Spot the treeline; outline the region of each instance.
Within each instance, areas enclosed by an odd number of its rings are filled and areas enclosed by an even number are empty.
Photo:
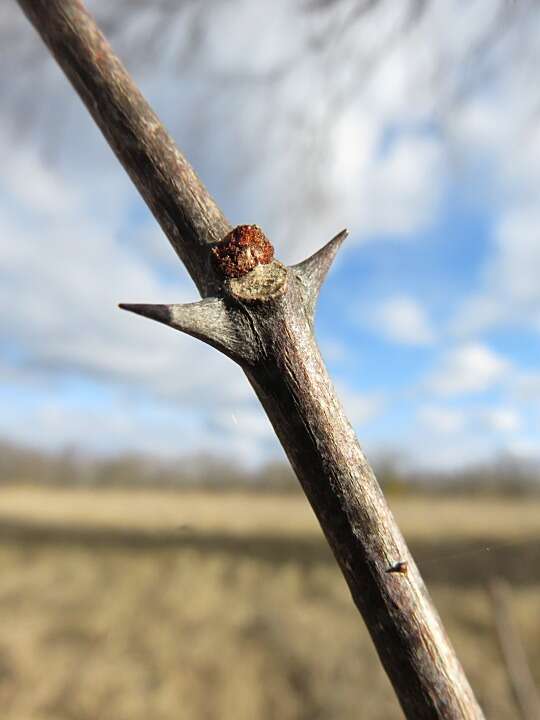
[[[49,452],[21,446],[5,441],[0,441],[0,484],[21,484],[80,487],[141,487],[230,490],[240,489],[261,492],[299,492],[299,485],[288,464],[283,461],[269,462],[256,469],[249,469],[230,459],[201,454],[181,457],[171,462],[154,457],[126,453],[111,457],[92,457],[75,451]],[[540,465],[507,455],[498,457],[491,462],[471,466],[452,472],[426,472],[410,470],[400,457],[389,453],[374,460],[376,474],[385,491],[390,494],[433,493],[510,495],[540,493]]]
[[[387,494],[418,494],[487,495],[511,496],[522,495],[540,495],[540,463],[523,459],[510,454],[500,454],[487,461],[471,464],[452,471],[432,471],[410,469],[404,461],[390,454],[376,459],[373,464],[379,481]]]
[[[28,447],[19,446],[6,441],[0,441],[0,484],[36,484],[56,486],[193,488],[222,489],[251,488],[262,491],[268,489],[290,492],[296,491],[298,484],[289,466],[284,462],[275,461],[264,465],[256,470],[250,470],[231,459],[202,454],[181,457],[169,461],[147,455],[123,453],[115,456],[92,456],[73,450],[58,452],[48,452]]]

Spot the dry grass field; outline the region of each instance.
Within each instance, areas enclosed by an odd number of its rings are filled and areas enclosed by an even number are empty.
[[[343,583],[302,496],[261,496],[233,493],[97,490],[61,490],[9,487],[0,489],[0,706],[4,720],[353,720],[391,720],[402,716]],[[500,658],[486,585],[497,574],[511,581],[513,607],[536,679],[540,683],[540,502],[528,500],[405,498],[391,502],[487,715],[495,720],[518,717]]]

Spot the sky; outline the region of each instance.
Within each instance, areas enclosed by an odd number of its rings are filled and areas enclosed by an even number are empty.
[[[522,459],[540,460],[540,181],[540,93],[537,89],[539,11],[526,2],[440,0],[411,20],[408,2],[380,2],[376,10],[361,16],[350,0],[327,3],[220,1],[185,6],[171,21],[155,2],[135,10],[124,3],[125,23],[115,22],[112,4],[96,0],[87,4],[110,33],[113,45],[233,225],[257,222],[272,240],[279,260],[292,264],[311,254],[345,226],[351,232],[323,288],[317,311],[317,337],[335,385],[369,458],[395,452],[410,467],[448,470],[510,454]],[[284,455],[240,368],[203,343],[117,309],[118,302],[188,302],[198,299],[194,285],[70,86],[12,0],[0,9],[0,306],[0,438],[40,448],[104,454],[137,451],[166,458],[203,453],[234,457],[249,466]]]

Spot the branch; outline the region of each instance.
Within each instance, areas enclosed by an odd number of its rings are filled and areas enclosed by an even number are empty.
[[[212,294],[215,298],[187,306],[123,306],[182,330],[219,348],[240,363],[261,402],[317,516],[407,717],[416,720],[480,720],[483,716],[427,592],[417,568],[339,402],[313,336],[312,314],[322,281],[344,236],[343,232],[318,253],[291,269],[273,259],[273,249],[257,226],[241,226],[224,237],[229,229],[221,213],[133,84],[79,0],[18,0],[67,74],[193,276],[204,296]]]

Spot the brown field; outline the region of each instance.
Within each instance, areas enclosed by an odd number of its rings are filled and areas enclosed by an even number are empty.
[[[274,720],[391,720],[402,716],[335,564],[302,497],[162,491],[45,490],[0,488],[0,709],[4,720]],[[397,498],[392,504],[488,718],[509,720],[518,717],[500,658],[487,587],[490,578],[501,575],[511,582],[513,608],[536,680],[540,685],[540,501],[528,499],[445,498]]]

